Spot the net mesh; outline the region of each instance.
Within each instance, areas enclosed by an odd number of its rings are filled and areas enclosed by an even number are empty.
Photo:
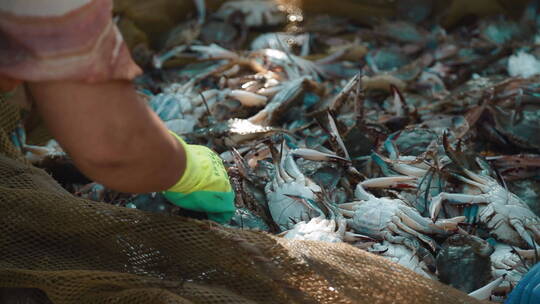
[[[0,202],[1,206],[0,227],[0,286],[6,290],[28,290],[27,296],[33,299],[31,303],[216,303],[477,303],[474,299],[452,288],[420,276],[398,265],[349,245],[287,240],[261,232],[230,229],[208,222],[161,214],[155,214],[76,198],[66,191],[45,172],[26,163],[9,140],[9,134],[16,124],[18,112],[11,105],[0,101]]]

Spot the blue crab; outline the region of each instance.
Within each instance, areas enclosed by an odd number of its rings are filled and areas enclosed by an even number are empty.
[[[485,225],[496,238],[514,246],[529,246],[533,248],[539,247],[537,243],[540,238],[540,220],[520,198],[506,189],[493,178],[487,175],[477,174],[467,169],[462,169],[467,176],[455,175],[459,180],[479,190],[480,194],[451,193],[443,192],[432,198],[429,210],[431,218],[435,221],[440,211],[443,203],[463,205],[471,204],[478,205],[478,218],[479,222]]]
[[[421,259],[413,250],[404,245],[393,243],[386,241],[381,242],[373,244],[367,251],[378,254],[415,272],[421,275],[430,279],[437,280],[437,277],[433,274],[432,269],[430,263],[426,261]]]
[[[265,190],[267,196],[270,213],[273,219],[281,230],[286,230],[291,229],[297,223],[304,221],[308,221],[313,218],[321,215],[320,209],[312,204],[317,198],[322,191],[321,187],[308,178],[301,172],[293,158],[293,155],[285,145],[282,145],[281,156],[277,153],[273,153],[273,157],[275,166],[275,173],[271,182],[266,185]],[[299,200],[298,197],[303,198]]]
[[[497,242],[494,246],[494,252],[490,255],[492,276],[497,279],[502,278],[502,284],[498,287],[498,291],[506,292],[506,293],[510,292],[511,288],[516,285],[527,272],[529,268],[534,265],[534,260],[537,255],[533,249],[525,250]]]
[[[419,240],[429,245],[432,250],[436,250],[438,246],[434,240],[424,234],[431,234],[446,235],[458,229],[458,224],[467,219],[463,216],[446,219],[441,219],[434,223],[428,218],[422,217],[417,210],[409,206],[403,201],[399,199],[393,199],[385,197],[379,198],[367,192],[364,188],[365,185],[373,185],[382,186],[382,185],[395,182],[396,178],[384,178],[374,179],[358,184],[355,192],[355,196],[357,200],[349,203],[340,204],[339,207],[343,215],[348,218],[348,224],[357,232],[379,240],[386,240],[395,243],[407,245],[415,251],[419,246],[410,246],[411,242]],[[403,180],[411,180],[416,177],[397,177]]]
[[[172,85],[166,88],[163,93],[153,96],[150,100],[150,106],[165,123],[168,128],[176,133],[181,134],[192,132],[201,119],[206,115],[217,105],[228,99],[233,99],[238,101],[244,107],[262,106],[266,103],[267,97],[243,90],[238,89],[232,90],[228,89],[220,90],[215,89],[207,90],[199,94],[196,91],[194,87],[196,81],[192,80],[185,83]]]

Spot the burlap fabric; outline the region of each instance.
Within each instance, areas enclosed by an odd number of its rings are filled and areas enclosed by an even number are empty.
[[[82,303],[339,303],[478,303],[466,295],[452,288],[427,279],[384,259],[347,245],[285,240],[265,233],[227,229],[212,223],[118,207],[77,198],[65,191],[45,172],[22,161],[22,157],[10,143],[7,135],[14,127],[17,111],[4,102],[0,103],[0,286],[9,292],[16,288],[32,288],[33,303],[77,304]]]

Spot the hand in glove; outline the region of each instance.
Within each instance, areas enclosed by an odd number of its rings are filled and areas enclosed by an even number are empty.
[[[234,193],[231,187],[227,173],[219,156],[207,147],[198,145],[190,145],[186,143],[177,135],[172,132],[170,133],[177,138],[183,146],[186,154],[186,167],[184,173],[178,182],[164,193],[165,197],[174,204],[187,209],[195,211],[199,211],[207,213],[209,219],[222,223],[228,222],[232,217],[235,211],[234,200]]]

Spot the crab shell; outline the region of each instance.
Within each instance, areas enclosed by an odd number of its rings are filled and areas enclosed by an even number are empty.
[[[412,250],[407,247],[403,245],[390,243],[391,242],[383,241],[385,242],[373,244],[371,248],[368,249],[370,252],[377,253],[382,256],[413,271],[425,277],[435,280],[438,278],[430,272],[428,267]]]
[[[280,229],[285,230],[291,229],[297,223],[304,221],[309,221],[310,219],[319,215],[317,211],[311,209],[297,200],[287,195],[300,197],[313,200],[316,198],[313,190],[306,186],[299,183],[293,182],[281,184],[274,179],[273,183],[268,183],[265,189],[267,196],[270,213],[273,219],[279,227]]]
[[[364,190],[363,185],[370,185],[385,184],[389,181],[395,181],[397,177],[386,177],[367,180],[358,185],[354,194],[359,201],[339,205],[341,211],[344,216],[349,217],[348,224],[358,233],[362,234],[375,238],[405,245],[410,242],[421,241],[430,246],[432,250],[436,250],[438,246],[436,242],[425,234],[431,234],[448,235],[450,231],[456,231],[457,225],[465,220],[465,216],[460,216],[452,218],[439,220],[434,222],[427,218],[421,216],[417,210],[407,205],[399,199],[392,199],[384,197],[378,198]]]
[[[282,230],[289,230],[297,223],[304,221],[308,221],[314,217],[320,216],[322,213],[319,208],[310,203],[317,200],[316,193],[320,193],[323,189],[308,178],[303,175],[293,158],[293,155],[285,146],[282,152],[283,154],[279,160],[275,159],[275,173],[272,181],[266,185],[265,190],[267,197],[269,210],[274,221]]]
[[[381,239],[385,238],[383,233],[387,228],[392,221],[392,217],[400,213],[400,205],[401,203],[396,200],[385,198],[379,198],[378,201],[363,201],[358,204],[358,208],[355,212],[350,224],[353,229],[359,233],[369,235]]]

